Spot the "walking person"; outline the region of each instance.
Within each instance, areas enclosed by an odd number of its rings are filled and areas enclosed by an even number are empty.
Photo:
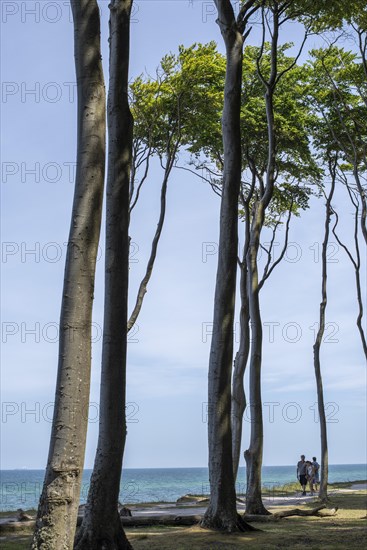
[[[312,464],[314,468],[314,481],[315,491],[317,491],[320,480],[319,479],[319,472],[320,466],[317,461],[316,457],[313,457],[312,460],[313,461]]]
[[[305,455],[301,455],[301,459],[297,464],[297,470],[296,474],[302,488],[302,496],[305,496],[306,494],[307,476],[306,478],[307,472],[307,465],[305,461]]]
[[[310,495],[314,495],[314,478],[315,472],[313,464],[312,465],[311,461],[306,461],[307,466],[306,471],[306,478],[309,484],[310,490]]]

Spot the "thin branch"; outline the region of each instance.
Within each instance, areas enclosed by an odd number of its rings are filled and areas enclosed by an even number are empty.
[[[263,75],[260,67],[260,63],[263,56],[265,44],[265,11],[263,5],[262,7],[262,31],[263,29],[262,36],[261,45],[260,47],[258,56],[256,58],[256,62],[257,72],[260,79],[265,87],[266,89],[268,85],[268,84]]]
[[[278,74],[275,84],[277,84],[284,74],[285,74],[291,70],[297,63],[302,53],[305,44],[309,36],[309,33],[307,29],[306,31],[303,40],[297,55],[294,59],[294,61],[285,69],[279,73]]]
[[[175,164],[175,166],[174,167],[178,169],[187,171],[193,174],[197,177],[206,182],[211,186],[213,191],[219,196],[221,196],[220,187],[217,185],[212,181],[204,176],[197,173],[197,170],[193,170],[189,168]]]
[[[146,158],[146,164],[143,176],[137,188],[135,198],[131,203],[129,210],[130,214],[134,208],[139,198],[141,189],[143,185],[147,178],[149,172],[150,158],[152,153],[152,149],[150,148],[149,148],[149,152]],[[130,200],[131,202],[132,197],[131,195]]]
[[[339,222],[339,217],[335,209],[333,207],[332,212],[335,216],[335,222],[332,231],[338,243],[344,250],[347,254],[355,269],[357,269],[357,264],[351,253],[348,248],[340,239],[336,232],[336,229]]]
[[[265,272],[265,270],[262,278],[259,284],[259,290],[260,290],[275,268],[282,260],[286,252],[288,245],[289,233],[290,219],[291,221],[292,212],[293,200],[289,209],[286,225],[285,238],[283,248],[278,258],[273,264],[269,270]],[[274,236],[275,238],[275,233]]]

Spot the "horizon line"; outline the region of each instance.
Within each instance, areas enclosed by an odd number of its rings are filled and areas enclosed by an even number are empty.
[[[186,466],[154,467],[126,467],[121,470],[158,470],[191,469],[208,469],[208,465],[204,466]],[[46,467],[42,468],[33,468],[24,467],[20,468],[1,468],[0,471],[39,471],[46,470]],[[367,469],[367,463],[333,463],[328,466],[366,466]],[[277,465],[264,465],[261,467],[293,467],[295,464],[279,464]],[[93,468],[84,468],[83,471],[88,470],[93,470]],[[241,468],[246,468],[246,464],[238,467]]]

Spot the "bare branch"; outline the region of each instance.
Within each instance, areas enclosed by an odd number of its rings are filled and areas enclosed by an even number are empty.
[[[273,264],[269,270],[270,260],[271,262],[271,256],[269,256],[269,260],[266,267],[268,268],[264,270],[263,276],[259,284],[259,290],[260,290],[275,268],[282,260],[286,252],[288,245],[289,233],[289,229],[292,212],[293,200],[292,200],[288,213],[285,231],[285,236],[283,248],[277,260]],[[276,228],[275,229],[272,241],[271,246],[272,247],[274,241]],[[270,249],[271,252],[271,247]]]

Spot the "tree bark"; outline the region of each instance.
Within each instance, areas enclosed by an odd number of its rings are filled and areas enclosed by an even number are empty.
[[[221,201],[219,246],[217,273],[214,304],[213,332],[209,363],[208,408],[209,477],[211,494],[209,506],[202,521],[202,526],[230,532],[249,528],[237,513],[235,486],[233,471],[231,423],[231,377],[233,353],[233,330],[237,261],[238,231],[238,201],[241,178],[241,145],[240,120],[243,37],[236,24],[232,6],[229,1],[215,0],[218,11],[218,22],[225,42],[227,59],[224,106],[222,121],[224,156],[223,190]]]
[[[105,93],[100,50],[100,23],[98,6],[96,0],[80,0],[71,2],[74,20],[75,59],[78,95],[77,165],[72,216],[65,269],[60,325],[59,353],[54,412],[48,460],[42,494],[40,500],[32,548],[46,548],[50,550],[58,550],[72,547],[77,519],[86,439],[89,399],[91,359],[91,326],[95,271],[100,231],[103,196],[105,163]]]
[[[324,238],[322,248],[322,300],[320,304],[319,315],[319,328],[313,348],[314,356],[314,365],[318,403],[318,409],[320,425],[321,451],[321,476],[320,481],[319,496],[322,501],[327,500],[328,468],[328,453],[327,430],[321,370],[320,351],[325,328],[325,317],[327,302],[327,249],[329,238],[331,213],[332,215],[331,203],[335,189],[336,171],[336,160],[333,162],[330,158],[329,163],[329,169],[331,177],[331,187],[326,201],[325,220]]]
[[[231,413],[232,449],[233,470],[234,480],[236,481],[238,472],[241,450],[243,416],[246,406],[246,398],[244,388],[244,377],[249,355],[250,347],[250,324],[249,305],[247,295],[247,266],[245,261],[241,266],[241,275],[240,288],[241,300],[240,323],[240,345],[234,361],[232,384]]]
[[[253,217],[247,263],[249,272],[247,288],[250,312],[252,337],[250,363],[250,375],[249,390],[251,413],[251,431],[249,448],[245,453],[247,480],[246,503],[246,513],[264,515],[268,513],[262,502],[261,491],[261,475],[263,448],[263,423],[261,389],[262,343],[263,334],[259,298],[259,291],[257,257],[259,248],[261,231],[264,220],[264,209],[262,203],[258,202],[255,206]]]
[[[131,0],[112,0],[110,4],[110,72],[108,104],[108,128],[109,132],[106,231],[105,293],[99,429],[98,445],[83,522],[75,540],[75,549],[80,550],[118,549],[123,550],[132,548],[124,533],[118,511],[118,502],[122,465],[126,436],[126,360],[127,338],[127,313],[129,258],[129,189],[133,126],[133,122],[128,103],[128,80]]]
[[[231,410],[232,452],[234,479],[236,483],[240,458],[242,435],[243,415],[247,405],[244,387],[244,377],[247,365],[250,349],[250,322],[249,305],[247,289],[248,274],[247,257],[249,247],[250,233],[250,204],[253,194],[256,182],[256,177],[253,172],[252,184],[247,199],[241,191],[241,199],[245,214],[245,237],[243,249],[242,260],[240,264],[241,271],[240,282],[240,296],[241,300],[240,319],[240,342],[239,349],[236,355],[234,363],[232,383]]]

